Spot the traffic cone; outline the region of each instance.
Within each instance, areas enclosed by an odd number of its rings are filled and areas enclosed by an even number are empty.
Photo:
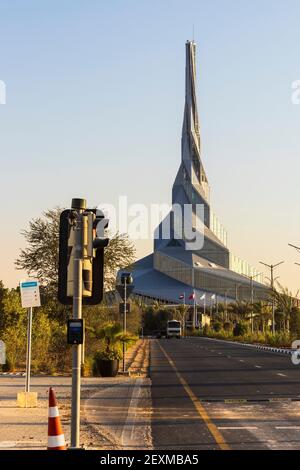
[[[48,425],[48,445],[47,450],[66,450],[66,446],[64,434],[62,430],[59,413],[57,405],[57,401],[52,387],[50,387],[49,392],[49,402]]]

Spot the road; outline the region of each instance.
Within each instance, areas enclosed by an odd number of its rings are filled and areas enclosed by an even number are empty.
[[[190,338],[179,340],[154,340],[151,344],[151,360],[150,375],[152,382],[151,392],[152,398],[152,439],[154,449],[179,449],[183,450],[198,449],[300,449],[300,368],[292,364],[290,356],[286,356],[239,345],[202,338]]]

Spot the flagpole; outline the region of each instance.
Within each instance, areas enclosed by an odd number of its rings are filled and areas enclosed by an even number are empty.
[[[196,304],[195,293],[195,289],[194,291],[194,328],[196,328]]]
[[[186,294],[184,290],[184,300],[183,298],[184,304],[184,316],[183,314],[184,323],[183,328],[185,338],[186,336],[186,312],[185,308],[186,304]]]

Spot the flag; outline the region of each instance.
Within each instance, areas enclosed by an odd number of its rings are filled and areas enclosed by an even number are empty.
[[[206,294],[204,294],[201,298],[201,300],[205,300],[206,296]]]
[[[194,300],[195,298],[195,292],[194,292],[189,296],[189,300]]]
[[[212,300],[215,300],[216,299],[216,295],[214,293],[211,297]]]
[[[179,296],[179,300],[184,300],[185,296],[186,295],[182,294]]]

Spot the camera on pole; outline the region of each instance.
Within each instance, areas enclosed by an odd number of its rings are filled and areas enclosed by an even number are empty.
[[[84,305],[97,305],[102,301],[103,297],[104,248],[108,245],[109,240],[105,235],[105,230],[108,225],[108,221],[102,212],[96,209],[88,209],[80,206],[80,199],[79,201],[78,210],[81,210],[81,248],[82,270],[82,301]],[[59,251],[59,269],[58,292],[58,300],[65,305],[72,305],[74,292],[74,276],[75,236],[76,227],[78,223],[76,210],[74,208],[77,200],[73,200],[72,205],[72,209],[65,210],[61,213],[60,220]]]

